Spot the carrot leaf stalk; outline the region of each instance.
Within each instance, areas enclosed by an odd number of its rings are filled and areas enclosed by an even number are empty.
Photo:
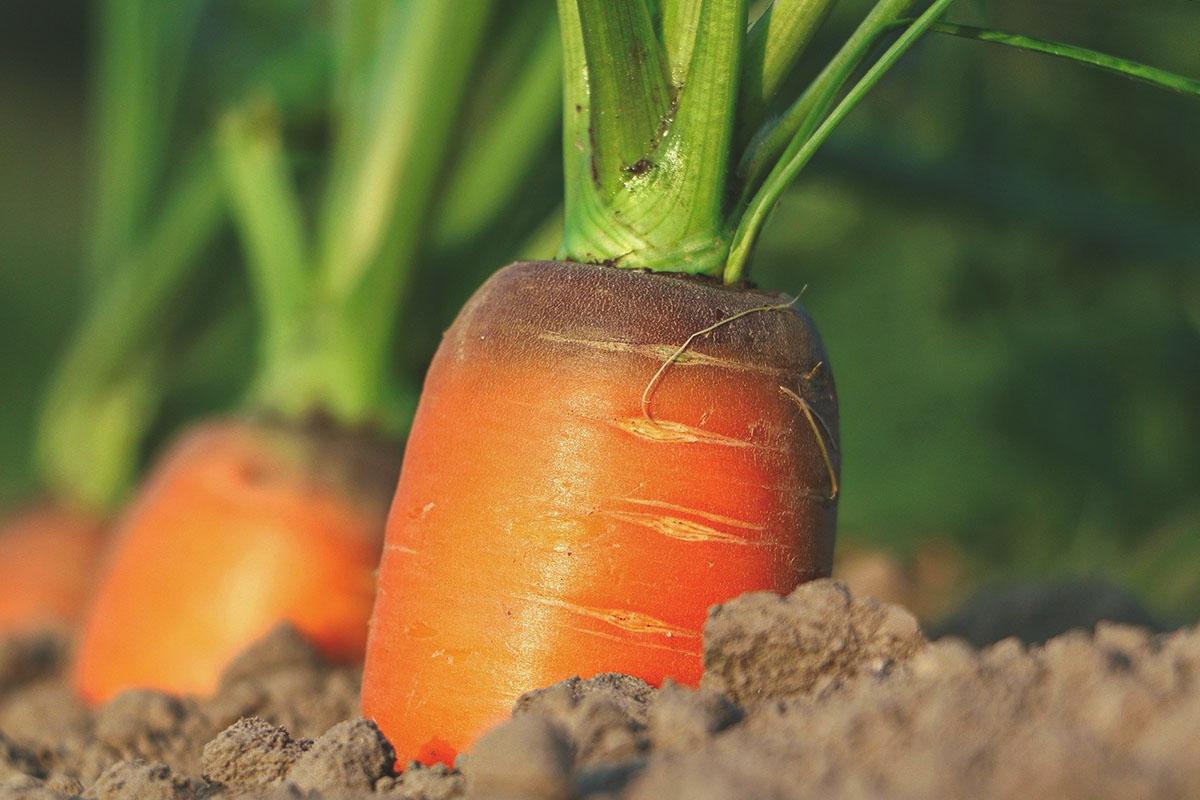
[[[842,46],[805,90],[778,119],[762,125],[741,157],[737,170],[739,189],[737,207],[744,207],[788,145],[797,137],[811,133],[832,104],[838,93],[875,47],[880,37],[885,33],[915,5],[916,0],[881,0],[870,11]]]
[[[228,112],[220,121],[216,138],[222,175],[229,190],[229,199],[245,245],[247,267],[261,313],[260,356],[267,365],[277,364],[284,359],[296,335],[296,322],[305,311],[311,270],[300,202],[292,182],[282,145],[278,119],[268,100]],[[275,386],[275,376],[268,373],[254,389],[261,395],[286,390]]]
[[[224,213],[221,189],[209,151],[200,151],[183,171],[152,228],[109,275],[94,303],[90,306],[62,362],[56,368],[41,410],[35,440],[35,462],[43,484],[57,495],[101,510],[113,505],[133,478],[142,434],[157,403],[162,352],[159,333],[169,317],[169,301],[194,266],[201,251],[215,234]]]
[[[488,224],[518,191],[536,166],[557,126],[556,120],[562,93],[559,38],[555,18],[534,5],[526,6],[525,18],[536,15],[542,19],[518,19],[518,24],[540,27],[533,40],[508,57],[517,61],[515,73],[502,85],[492,113],[486,114],[479,127],[465,142],[460,156],[455,159],[446,178],[435,222],[433,245],[438,250],[451,249],[469,239]]]
[[[566,73],[564,97],[564,160],[567,176],[563,258],[625,267],[721,276],[727,284],[742,281],[761,228],[784,190],[849,112],[916,41],[928,31],[999,43],[1066,58],[1181,93],[1200,94],[1200,82],[1133,62],[1069,45],[939,21],[953,0],[932,0],[916,18],[907,18],[917,0],[878,0],[846,42],[795,101],[775,118],[770,112],[787,77],[831,8],[832,0],[775,0],[747,30],[747,4],[738,0],[559,0]],[[880,43],[899,29],[899,35],[876,61],[846,90]]]
[[[786,188],[831,134],[836,126],[862,98],[945,10],[955,0],[935,0],[928,10],[912,23],[855,85],[833,111],[808,136],[807,125],[802,127],[776,163],[763,185],[752,199],[735,232],[725,271],[726,283],[735,283],[742,278],[754,245],[765,221]]]
[[[809,44],[834,4],[834,0],[776,0],[763,13],[748,32],[742,71],[739,122],[740,139],[747,138],[778,94],[785,80]]]
[[[396,307],[403,301],[433,208],[432,197],[444,171],[463,99],[468,89],[496,3],[449,4],[438,0],[417,0],[413,3],[365,7],[339,15],[334,88],[335,142],[329,181],[310,235],[290,175],[277,121],[260,98],[228,112],[220,127],[218,152],[248,259],[263,322],[262,359],[253,401],[260,407],[292,420],[322,414],[350,428],[371,425],[394,434],[403,428],[405,415],[394,407],[387,367]],[[381,27],[369,36],[371,20]]]
[[[610,261],[625,266],[716,275],[721,269],[720,231],[725,180],[747,10],[746,0],[708,0],[691,6],[691,13],[669,3],[663,17],[663,36],[673,47],[665,48],[651,25],[648,6],[643,0],[603,3],[598,0],[559,1],[568,84],[565,101],[567,202],[563,257],[586,262]],[[687,52],[687,67],[668,59],[681,60]]]
[[[94,296],[52,375],[39,411],[32,456],[41,488],[62,503],[90,513],[106,513],[118,499],[133,477],[141,441],[161,397],[162,331],[166,318],[161,309],[183,281],[207,241],[215,234],[221,215],[220,193],[211,157],[201,152],[167,185],[160,211],[151,203],[163,190],[170,131],[190,43],[196,31],[205,0],[187,0],[167,10],[148,0],[103,0],[96,7],[95,81],[91,113],[93,173],[89,204],[91,216],[84,259]]]
[[[104,0],[96,5],[97,39],[93,109],[93,169],[89,266],[95,277],[103,278],[140,234],[157,181],[161,179],[169,141],[169,123],[179,95],[184,61],[206,0],[186,0],[166,5],[150,0]]]
[[[1142,82],[1171,92],[1200,96],[1200,81],[1182,76],[1135,61],[1118,57],[1081,47],[1035,37],[967,25],[943,22],[930,25],[930,32],[995,43],[1027,51],[1054,56]]]

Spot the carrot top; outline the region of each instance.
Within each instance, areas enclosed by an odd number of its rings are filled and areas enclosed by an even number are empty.
[[[521,176],[539,154],[554,123],[559,69],[553,14],[526,0],[479,0],[469,3],[423,0],[395,3],[364,0],[333,5],[331,107],[332,153],[311,217],[298,187],[283,141],[283,123],[269,92],[256,92],[221,117],[216,138],[219,163],[245,253],[260,318],[260,366],[250,402],[282,418],[326,417],[348,427],[367,426],[398,433],[407,423],[416,390],[400,385],[389,370],[396,320],[423,261],[438,261],[431,245],[454,247],[486,225],[522,188]],[[479,113],[475,87],[496,72],[508,81],[491,113]],[[510,37],[529,49],[518,57],[490,44]],[[525,112],[517,129],[506,112],[510,105]]]
[[[197,43],[208,36],[212,51],[239,50],[245,43],[234,28],[221,28],[211,0],[187,0],[167,5],[154,0],[98,0],[95,11],[95,70],[89,137],[91,175],[88,200],[90,223],[82,258],[88,300],[62,356],[54,366],[39,415],[34,444],[35,471],[40,487],[68,506],[104,513],[120,501],[135,475],[145,436],[157,414],[183,343],[186,292],[219,266],[206,257],[224,229],[227,209],[208,123],[194,114],[207,92],[273,83],[282,85],[281,104],[290,110],[302,106],[313,92],[314,70],[299,68],[311,58],[306,49],[314,26],[309,19],[294,20],[295,34],[242,58],[228,59],[224,76],[217,79],[203,70]]]
[[[175,317],[168,309],[199,265],[202,252],[218,233],[224,212],[215,168],[208,147],[193,148],[184,158],[170,158],[173,143],[184,137],[178,105],[189,75],[190,45],[196,37],[204,1],[192,0],[170,7],[143,0],[104,0],[96,4],[90,146],[89,224],[82,261],[90,299],[60,361],[55,365],[41,406],[34,444],[35,471],[42,488],[70,506],[104,512],[121,498],[134,474],[143,437],[161,400],[164,364]]]
[[[906,18],[918,0],[879,0],[846,42],[792,103],[776,111],[785,81],[832,6],[834,0],[776,0],[749,26],[747,0],[559,0],[566,82],[564,98],[565,234],[561,257],[579,261],[720,276],[729,284],[741,281],[764,223],[785,189],[851,109],[926,31],[990,41],[1065,58],[1175,91],[1200,96],[1200,82],[1135,63],[1063,44],[937,21],[954,0],[933,0],[917,18]],[[884,39],[899,30],[899,36],[859,74],[860,70]]]

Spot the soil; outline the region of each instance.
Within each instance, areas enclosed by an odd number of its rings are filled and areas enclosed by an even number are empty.
[[[928,642],[915,617],[903,608],[852,597],[844,584],[826,579],[803,585],[789,597],[750,593],[712,609],[705,630],[704,677],[698,690],[669,683],[657,690],[634,678],[617,674],[570,680],[525,694],[516,704],[511,721],[486,733],[454,768],[412,766],[397,774],[392,748],[372,723],[358,717],[358,671],[324,663],[295,632],[282,628],[239,657],[211,698],[174,697],[151,691],[128,691],[93,711],[74,700],[62,676],[69,646],[60,634],[29,635],[0,642],[0,800],[264,798],[320,798],[598,800],[987,797],[991,798],[1200,797],[1200,627],[1158,635],[1143,627],[1103,622],[1031,646],[1011,637],[978,650],[957,637]]]

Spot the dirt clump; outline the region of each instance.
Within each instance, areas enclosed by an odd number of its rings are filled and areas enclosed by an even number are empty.
[[[626,675],[610,673],[587,679],[572,678],[547,688],[528,693],[519,698],[514,708],[514,717],[533,715],[553,722],[571,744],[575,763],[582,766],[596,763],[617,761],[644,753],[649,744],[647,733],[649,708],[656,691],[642,680]]]
[[[235,793],[257,790],[282,781],[300,756],[312,746],[312,740],[294,740],[287,730],[256,717],[242,719],[222,732],[204,746],[202,756],[203,777],[209,782],[218,784]]]
[[[395,751],[373,722],[362,718],[337,724],[313,743],[295,762],[287,773],[287,781],[305,791],[316,791],[326,795],[347,794],[364,795],[370,793],[382,779],[394,776]]]
[[[711,609],[704,630],[704,671],[701,687],[723,693],[739,705],[753,705],[807,693],[825,682],[844,680],[864,671],[883,673],[906,660],[926,644],[915,616],[901,607],[880,604],[870,599],[854,599],[845,585],[837,581],[824,580],[805,583],[785,598],[766,592],[746,594]]]
[[[268,727],[283,726],[290,736],[317,737],[338,723],[357,715],[359,672],[354,668],[325,664],[312,646],[289,627],[280,627],[248,650],[228,668],[215,695],[207,698],[177,697],[151,690],[131,689],[90,711],[73,694],[64,675],[66,648],[24,640],[0,644],[0,724],[3,738],[32,754],[36,768],[22,768],[22,773],[45,782],[38,790],[57,791],[50,786],[65,787],[65,795],[82,794],[71,787],[87,787],[85,794],[101,791],[133,797],[164,796],[203,790],[205,798],[213,795],[214,786],[203,780],[205,746],[244,718],[257,718]],[[248,741],[244,727],[226,736],[225,741],[240,734]],[[138,764],[127,771],[118,764]],[[0,787],[8,784],[0,771]]]
[[[537,715],[524,715],[491,730],[482,736],[473,748],[465,769],[467,798],[501,800],[569,800],[574,794],[571,784],[571,774],[574,758],[573,748],[565,733],[556,725]]]
[[[705,675],[698,690],[668,683],[658,690],[631,676],[611,674],[572,679],[527,693],[516,702],[512,720],[487,732],[454,768],[413,764],[397,772],[392,747],[371,721],[357,717],[357,673],[325,664],[295,632],[278,630],[232,665],[212,698],[180,698],[142,690],[127,692],[92,712],[72,699],[48,647],[0,646],[0,800],[287,798],[291,800],[462,800],[665,800],[978,797],[983,798],[1200,797],[1200,628],[1160,635],[1139,627],[1105,622],[1031,646],[1011,638],[979,650],[956,638],[927,642],[911,613],[854,596],[837,581],[816,581],[788,595],[748,594],[712,608],[705,632]]]

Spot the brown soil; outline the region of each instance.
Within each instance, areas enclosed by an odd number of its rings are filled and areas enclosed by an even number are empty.
[[[658,691],[627,675],[574,679],[522,696],[512,721],[487,733],[455,769],[413,767],[398,775],[392,770],[393,750],[371,722],[357,718],[357,672],[324,664],[293,632],[281,629],[252,649],[228,670],[216,695],[205,700],[132,690],[91,712],[72,698],[61,676],[65,642],[48,634],[0,642],[0,800],[86,798],[374,798],[440,800],[456,798],[689,800],[773,798],[1090,797],[1200,798],[1200,627],[1157,636],[1141,628],[1105,623],[1030,648],[1011,638],[979,651],[954,638],[927,643],[914,617],[902,608],[853,599],[841,583],[818,580],[785,597],[751,593],[712,609],[705,631],[705,675],[698,691],[669,684]]]

